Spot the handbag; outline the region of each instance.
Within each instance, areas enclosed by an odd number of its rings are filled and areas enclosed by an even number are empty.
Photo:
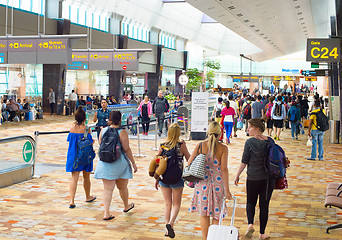
[[[237,129],[241,130],[242,128],[243,130],[243,123],[241,119],[239,118],[237,121]]]
[[[288,182],[286,176],[286,175],[282,178],[277,179],[274,189],[278,189],[281,190],[287,188],[288,188]]]
[[[310,147],[312,146],[312,140],[309,136],[306,144],[309,148]]]
[[[190,182],[196,182],[204,179],[205,177],[205,171],[204,164],[205,166],[206,155],[202,153],[202,142],[200,145],[200,151],[201,153],[197,155],[193,161],[190,166],[187,166],[184,168],[182,178],[187,181]]]

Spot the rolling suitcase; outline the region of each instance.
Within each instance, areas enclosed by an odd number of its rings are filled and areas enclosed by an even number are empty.
[[[236,206],[236,197],[233,196],[234,202],[233,206],[233,210],[231,220],[231,224],[230,226],[226,226],[222,225],[223,216],[225,200],[223,202],[220,215],[219,224],[220,225],[210,225],[208,233],[207,240],[235,240],[239,239],[239,235],[238,230],[237,228],[233,226]]]

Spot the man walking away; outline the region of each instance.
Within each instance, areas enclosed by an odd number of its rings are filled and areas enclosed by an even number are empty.
[[[258,118],[262,118],[264,114],[263,104],[259,101],[263,98],[261,97],[263,96],[259,95],[256,98],[256,102],[253,103],[251,107],[252,107],[252,119]]]
[[[76,110],[77,94],[74,93],[74,91],[73,89],[69,96],[70,106],[70,114],[73,115],[74,115],[74,114]]]
[[[153,111],[153,116],[157,118],[159,132],[158,135],[161,136],[163,127],[164,119],[165,121],[165,116],[169,109],[169,104],[167,100],[163,96],[163,92],[159,90],[158,95],[155,99],[152,107]],[[157,130],[156,128],[155,130]]]
[[[325,114],[325,110],[321,108],[320,100],[315,100],[314,104],[314,108],[310,115],[308,134],[309,137],[312,137],[311,155],[312,156],[306,160],[316,160],[317,152],[317,144],[318,146],[318,159],[323,162],[323,139],[325,131],[329,129],[329,123],[327,118]]]
[[[291,124],[291,132],[292,140],[298,140],[299,128],[299,124],[301,119],[300,110],[297,106],[297,102],[293,100],[291,108],[288,110],[287,117]]]
[[[272,108],[272,112],[271,114],[272,118],[274,121],[275,132],[276,134],[274,138],[276,140],[280,140],[280,134],[284,125],[284,120],[286,117],[286,112],[284,104],[282,102],[282,96],[279,95],[277,98],[277,101]]]
[[[55,114],[54,113],[55,103],[55,91],[54,93],[52,86],[50,89],[49,95],[47,99],[49,100],[49,102],[51,110],[51,115]]]

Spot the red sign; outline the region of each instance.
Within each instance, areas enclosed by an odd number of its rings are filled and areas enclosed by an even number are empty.
[[[126,70],[127,68],[127,66],[125,64],[122,68],[124,69],[122,70]]]

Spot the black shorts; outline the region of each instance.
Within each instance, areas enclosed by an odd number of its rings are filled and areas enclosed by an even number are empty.
[[[267,122],[267,128],[269,129],[273,129],[274,120],[270,119],[268,119]]]
[[[283,120],[274,120],[274,127],[279,128],[283,128],[284,126]]]

